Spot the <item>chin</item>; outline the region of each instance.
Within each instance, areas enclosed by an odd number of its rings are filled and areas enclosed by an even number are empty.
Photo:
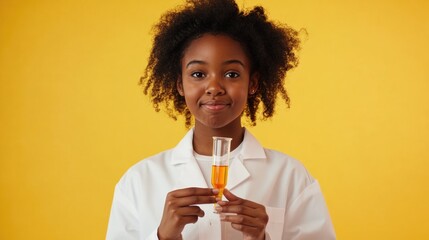
[[[223,122],[211,122],[204,125],[206,126],[213,129],[220,129],[228,125],[227,123]]]
[[[230,127],[231,125],[235,125],[234,120],[228,120],[216,118],[211,118],[213,119],[205,119],[205,121],[199,121],[201,125],[202,125],[208,128],[215,129],[221,129],[226,127]]]

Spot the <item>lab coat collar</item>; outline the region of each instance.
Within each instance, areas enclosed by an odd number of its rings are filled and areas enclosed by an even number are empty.
[[[262,146],[254,136],[246,129],[245,130],[243,144],[242,148],[239,154],[243,160],[250,159],[265,159],[267,158],[264,150]]]
[[[193,138],[194,128],[193,128],[188,131],[184,137],[179,143],[173,150],[173,157],[171,160],[171,164],[176,165],[176,164],[185,163],[190,161],[194,159],[193,150],[193,146],[192,142]],[[266,159],[265,151],[262,146],[254,136],[245,128],[245,132],[244,136],[242,149],[238,155],[242,160],[251,159]]]
[[[193,145],[192,143],[194,130],[193,128],[186,133],[186,134],[178,144],[173,150],[173,152],[171,162],[172,165],[178,165],[176,164],[186,163],[194,159],[193,150]]]
[[[179,180],[181,183],[182,187],[190,186],[201,187],[208,187],[200,170],[193,154],[193,146],[192,144],[194,129],[191,129],[173,150],[173,156],[172,154],[171,164],[181,166],[181,176]],[[262,160],[267,159],[263,148],[253,135],[245,128],[245,131],[242,148],[235,159],[232,162],[229,169],[229,176],[227,188],[231,190],[251,176],[244,164],[244,161],[252,159],[257,160]]]

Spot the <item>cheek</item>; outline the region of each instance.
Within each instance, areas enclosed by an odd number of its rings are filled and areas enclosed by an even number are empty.
[[[189,109],[191,109],[195,108],[199,100],[202,93],[201,92],[198,88],[185,88],[184,91],[184,97],[187,105]]]
[[[247,104],[248,93],[247,92],[247,88],[244,87],[240,89],[237,89],[233,92],[231,92],[230,96],[234,96],[234,101],[237,105],[244,106]]]
[[[201,86],[199,86],[195,84],[189,83],[185,81],[183,83],[183,89],[185,97],[195,97],[195,95],[198,95],[202,90]]]
[[[205,92],[197,88],[188,88],[184,90],[185,97],[190,98],[198,98]]]

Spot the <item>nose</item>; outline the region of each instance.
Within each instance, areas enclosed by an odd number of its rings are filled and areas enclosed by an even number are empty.
[[[225,90],[223,86],[222,85],[221,80],[217,77],[211,77],[213,78],[209,79],[206,89],[206,94],[214,96],[222,95],[225,94]]]

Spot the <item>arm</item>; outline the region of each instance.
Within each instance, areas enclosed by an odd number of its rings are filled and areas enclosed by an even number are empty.
[[[283,239],[294,240],[310,240],[314,239],[327,240],[336,239],[335,233],[333,227],[326,204],[317,181],[315,181],[308,186],[304,190],[291,204],[286,210],[284,222],[283,235]]]
[[[107,231],[106,240],[139,240],[140,238],[139,226],[140,220],[136,208],[123,189],[120,184],[116,185],[111,210]],[[147,239],[158,239],[153,237]],[[154,235],[156,238],[156,229]]]

